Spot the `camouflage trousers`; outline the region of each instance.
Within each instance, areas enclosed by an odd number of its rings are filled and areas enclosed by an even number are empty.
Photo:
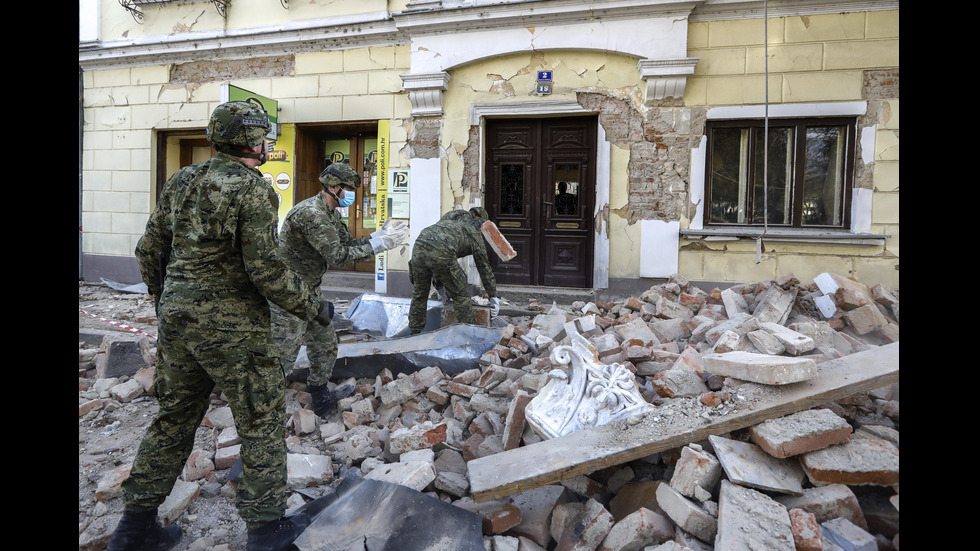
[[[284,369],[287,373],[293,369],[301,346],[305,341],[308,357],[310,361],[309,373],[307,384],[313,386],[319,386],[327,384],[332,374],[338,353],[339,341],[333,324],[324,327],[315,321],[305,322],[270,302],[273,339],[279,352],[279,357]]]
[[[409,275],[413,288],[413,292],[409,310],[409,327],[411,334],[420,334],[426,323],[426,312],[430,286],[434,283],[445,287],[447,298],[452,300],[457,322],[472,324],[474,320],[467,284],[467,277],[455,257],[447,257],[424,243],[416,243],[409,265]]]
[[[172,326],[161,320],[157,346],[157,363],[154,378],[154,391],[159,403],[159,412],[148,428],[141,442],[129,476],[122,484],[126,509],[135,512],[151,510],[162,504],[172,489],[193,447],[196,432],[209,406],[209,397],[216,384],[227,397],[237,431],[241,439],[242,478],[237,490],[236,507],[249,529],[280,517],[285,513],[287,481],[285,431],[286,416],[285,378],[269,332],[217,331],[199,327]]]

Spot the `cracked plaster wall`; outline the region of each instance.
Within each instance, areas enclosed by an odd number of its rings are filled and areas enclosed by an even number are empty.
[[[483,161],[480,127],[465,118],[471,104],[512,101],[574,99],[587,111],[596,112],[610,146],[626,154],[623,166],[616,165],[624,156],[615,154],[610,171],[610,204],[600,205],[596,220],[597,232],[609,232],[613,255],[621,255],[629,273],[636,275],[638,228],[630,228],[642,220],[679,220],[684,198],[689,157],[691,110],[666,106],[649,108],[644,105],[635,58],[604,53],[562,52],[532,52],[484,61],[455,69],[444,99],[446,111],[442,153],[446,156],[448,184],[452,204],[444,204],[446,210],[455,206],[464,207],[481,202],[485,184],[479,180]],[[534,91],[536,72],[545,69],[554,71],[553,94],[539,97]],[[611,223],[610,217],[621,218],[626,224]],[[671,98],[666,103],[677,103]]]

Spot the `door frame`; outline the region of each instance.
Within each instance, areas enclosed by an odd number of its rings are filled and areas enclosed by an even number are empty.
[[[611,144],[607,139],[600,119],[596,125],[595,187],[593,236],[592,289],[607,289],[609,285],[609,212],[611,151]],[[501,103],[479,103],[471,104],[470,125],[478,125],[480,132],[480,172],[482,180],[480,201],[484,204],[487,177],[486,122],[488,118],[531,118],[573,115],[600,115],[598,111],[586,109],[573,100],[542,100]],[[471,270],[470,282],[478,281],[475,270]]]

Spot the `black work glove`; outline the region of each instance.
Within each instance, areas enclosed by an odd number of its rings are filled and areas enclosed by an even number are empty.
[[[320,307],[315,319],[323,327],[330,325],[334,312],[334,307],[333,303],[324,299],[321,299]]]

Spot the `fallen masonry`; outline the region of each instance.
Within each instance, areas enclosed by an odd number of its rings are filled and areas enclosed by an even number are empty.
[[[287,389],[290,511],[336,499],[344,481],[357,480],[403,487],[454,506],[482,532],[486,550],[599,550],[898,549],[898,291],[879,285],[871,287],[828,272],[807,285],[791,274],[776,279],[704,291],[677,275],[628,300],[553,306],[493,327],[495,340],[469,367],[454,373],[429,365],[406,365],[344,380],[357,388],[330,420],[309,416],[310,398],[302,381],[292,382]],[[107,336],[97,349],[80,346],[80,430],[136,396],[152,394],[153,351],[143,342],[131,347],[111,346],[115,339]],[[193,454],[161,517],[181,525],[187,534],[199,532],[188,509],[208,491],[233,501],[238,441],[217,388],[205,422],[215,437]],[[80,549],[102,549],[115,522],[85,516],[80,505]],[[129,472],[125,463],[98,480],[96,502],[119,506],[119,483]],[[402,505],[371,510],[376,517],[403,520],[417,512]],[[321,542],[309,528],[297,548],[312,549]],[[342,353],[366,347],[342,334]],[[383,522],[369,529],[378,542],[386,537]],[[327,534],[333,517],[324,515],[315,526]],[[116,351],[132,350],[130,361],[114,361]],[[399,549],[419,550],[406,538]]]

